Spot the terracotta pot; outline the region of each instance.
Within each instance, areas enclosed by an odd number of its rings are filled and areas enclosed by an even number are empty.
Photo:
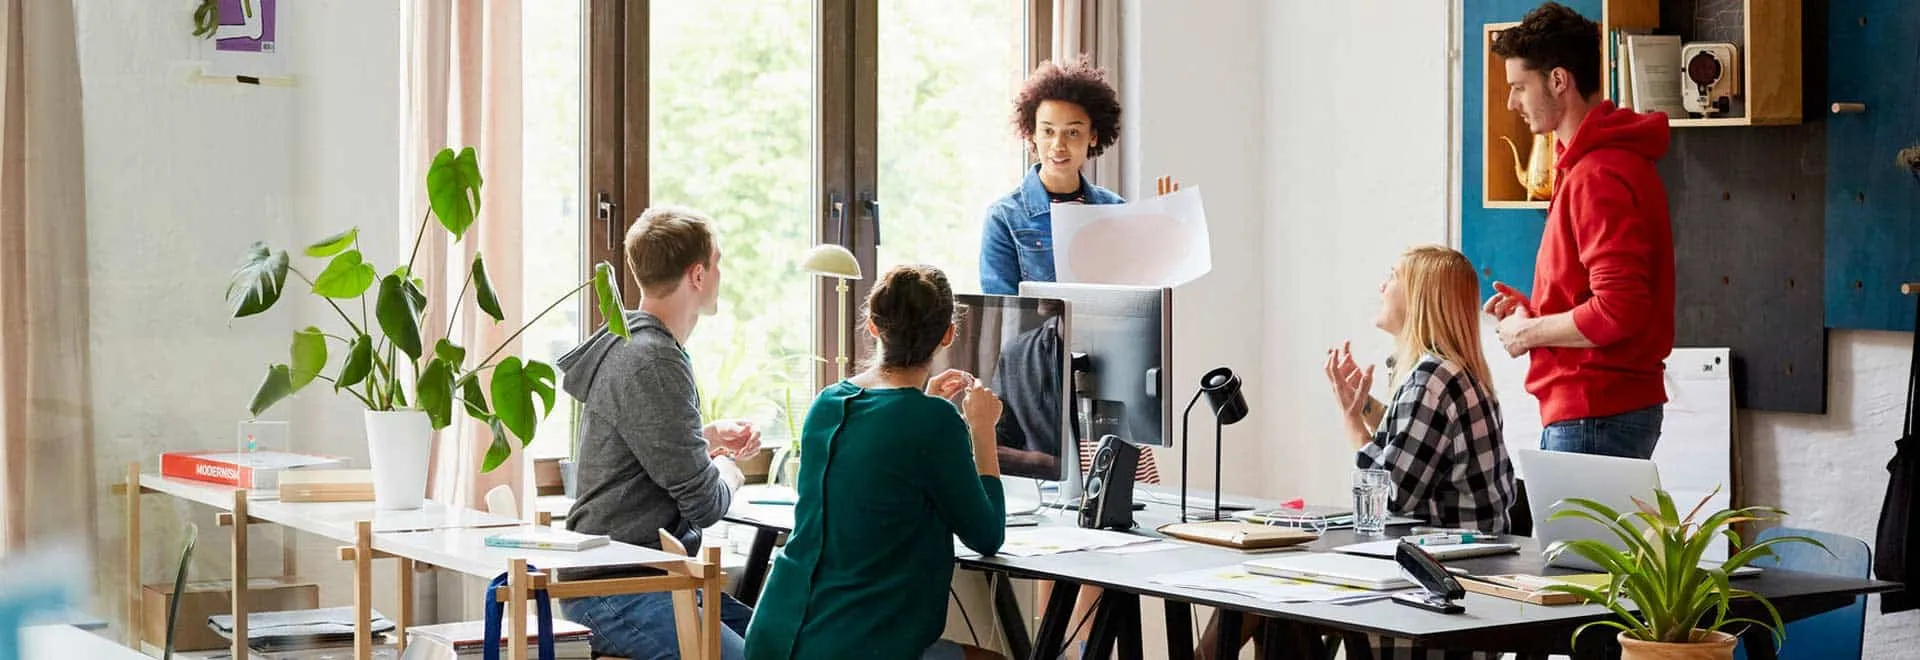
[[[1731,660],[1738,638],[1723,632],[1694,630],[1694,642],[1681,643],[1649,642],[1631,638],[1624,632],[1616,636],[1622,648],[1621,660]]]

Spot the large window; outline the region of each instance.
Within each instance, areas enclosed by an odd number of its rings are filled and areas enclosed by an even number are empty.
[[[978,291],[981,226],[989,203],[1012,190],[1021,178],[1024,158],[1010,122],[1011,100],[1023,75],[1024,0],[895,0],[879,7],[878,113],[879,181],[882,221],[877,272],[905,263],[928,263],[946,271],[956,291]]]
[[[811,401],[811,362],[806,359],[814,319],[808,277],[798,269],[799,258],[811,244],[813,61],[813,0],[703,0],[699,2],[653,2],[649,18],[648,71],[649,130],[647,144],[650,204],[678,204],[698,209],[713,218],[723,256],[721,300],[719,315],[703,320],[688,344],[707,419],[749,419],[759,424],[769,442],[785,435],[782,412],[790,398],[799,407]]]
[[[1046,30],[1030,16],[1052,3],[1042,0],[660,0],[587,0],[587,71],[565,83],[585,86],[586,191],[573,199],[586,207],[585,263],[610,261],[621,271],[630,306],[639,299],[619,253],[618,237],[651,204],[695,207],[714,218],[724,258],[721,311],[702,322],[688,346],[708,418],[744,418],[760,423],[770,444],[787,436],[820,385],[834,378],[838,322],[858,328],[857,303],[884,269],[900,263],[931,263],[948,271],[958,291],[977,290],[981,222],[988,204],[1017,184],[1025,160],[1008,122],[1013,92]],[[837,307],[833,284],[799,270],[802,255],[819,242],[840,242],[856,252],[867,276],[856,285],[845,317]],[[601,323],[589,308],[571,328],[556,328],[554,337]]]
[[[533,1],[522,4],[523,35],[523,202],[522,301],[528,317],[579,285],[585,266],[583,242],[586,215],[583,209],[583,46],[585,42],[581,1]],[[550,363],[578,343],[583,335],[584,295],[546,315],[522,336],[522,348],[529,357]],[[528,453],[535,457],[568,456],[578,408],[569,398],[563,398],[538,429]]]

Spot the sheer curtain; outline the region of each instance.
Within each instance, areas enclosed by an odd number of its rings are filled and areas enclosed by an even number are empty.
[[[437,306],[427,311],[422,327],[426,346],[445,336],[467,349],[469,366],[495,351],[526,318],[521,299],[522,170],[521,6],[512,0],[419,0],[405,5],[407,88],[402,170],[413,189],[404,197],[400,217],[404,249],[411,249],[427,208],[424,175],[433,155],[444,147],[474,147],[479,155],[483,180],[480,218],[458,244],[443,231],[429,226],[416,261],[417,272],[427,275],[428,296]],[[519,451],[492,474],[479,472],[492,433],[485,425],[457,414],[455,424],[438,433],[429,481],[430,498],[484,509],[484,493],[499,484],[511,487],[522,512],[531,510],[524,458]],[[496,324],[474,306],[470,290],[454,305],[475,253],[482,253],[507,321]],[[517,341],[501,350],[502,357],[519,353]]]
[[[1052,0],[1051,19],[1051,56],[1055,62],[1068,62],[1084,53],[1092,64],[1105,69],[1110,83],[1117,89],[1122,89],[1121,14],[1123,3],[1097,0]],[[1124,191],[1125,178],[1119,153],[1125,146],[1124,136],[1121,144],[1089,162],[1085,171],[1088,179],[1097,185],[1116,191]]]
[[[95,512],[89,364],[89,295],[79,70],[73,6],[69,1],[0,0],[0,205],[0,334],[0,430],[4,437],[0,480],[4,480],[4,535],[10,552],[60,535],[92,552]]]

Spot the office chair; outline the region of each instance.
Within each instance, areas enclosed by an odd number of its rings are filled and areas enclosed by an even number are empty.
[[[172,660],[175,645],[177,621],[181,599],[183,595],[191,559],[197,540],[197,526],[189,522],[185,529],[185,539],[174,582],[173,592],[169,604],[163,653],[163,660]]]
[[[494,487],[485,494],[484,499],[488,512],[493,515],[509,517],[519,517],[517,498],[514,491],[509,485],[503,484]]]
[[[1793,535],[1809,537],[1826,546],[1828,550],[1806,544],[1795,543],[1773,546],[1778,557],[1763,557],[1753,562],[1754,566],[1858,578],[1870,578],[1871,550],[1865,541],[1843,535],[1811,530],[1776,527],[1761,531],[1756,540]],[[1833,659],[1838,658],[1860,658],[1862,654],[1864,618],[1866,611],[1866,596],[1859,596],[1851,605],[1787,624],[1784,641],[1776,656],[1782,660],[1805,658]],[[1743,660],[1747,657],[1743,643],[1735,652],[1736,659]]]
[[[1526,494],[1524,479],[1515,478],[1515,484],[1514,501],[1509,505],[1508,513],[1510,521],[1507,533],[1516,536],[1531,536],[1533,532],[1530,506]]]

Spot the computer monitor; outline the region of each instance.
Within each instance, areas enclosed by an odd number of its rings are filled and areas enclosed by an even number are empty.
[[[1137,445],[1172,447],[1171,357],[1172,353],[1172,293],[1170,288],[1104,285],[1024,282],[1020,286],[1021,295],[1066,300],[1071,311],[1070,352],[1085,356],[1084,366],[1075,375],[1076,412],[1082,437],[1093,443],[1110,434]]]
[[[1066,348],[1069,325],[1068,303],[1059,299],[973,294],[955,295],[958,317],[953,345],[934,360],[934,374],[953,367],[976,375],[1003,400],[1003,411],[996,433],[1002,475],[1046,481],[1072,481],[1077,470],[1077,460],[1061,461],[1062,456],[1078,458],[1076,453],[1063,453],[1063,446],[1072,449],[1069,414],[1069,353]]]

